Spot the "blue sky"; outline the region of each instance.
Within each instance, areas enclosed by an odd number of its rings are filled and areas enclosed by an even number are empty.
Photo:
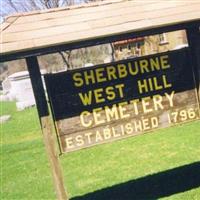
[[[0,0],[0,15],[1,13],[0,18],[0,23],[2,23],[3,19],[1,15],[3,14],[1,14],[2,12],[2,1],[4,0]]]
[[[16,12],[14,9],[9,8],[7,4],[6,5],[6,0],[0,0],[0,23],[4,22],[3,21],[2,13],[8,13],[9,15]],[[19,2],[23,4],[27,3],[29,0],[15,0],[13,1]],[[75,0],[73,1],[77,4],[83,2],[83,0]],[[38,0],[34,0],[36,1]]]
[[[2,14],[3,15],[2,13],[6,13],[11,14],[15,11],[10,9],[9,8],[6,3],[6,0],[0,0],[0,21],[2,24],[3,20]],[[21,0],[21,2],[23,1],[25,0]]]

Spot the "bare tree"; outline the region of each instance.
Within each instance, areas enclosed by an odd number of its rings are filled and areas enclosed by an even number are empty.
[[[113,43],[110,43],[111,51],[112,62],[113,61],[115,61],[115,49]]]
[[[0,13],[1,17],[4,17],[11,14],[23,12],[28,12],[32,11],[48,9],[60,7],[69,6],[73,5],[77,3],[86,3],[98,1],[102,1],[100,0],[78,0],[80,1],[74,0],[28,0],[24,1],[20,0],[2,0],[2,5],[0,9]],[[63,52],[57,52],[59,53],[57,55],[61,58],[63,66],[66,69],[72,69],[73,65],[71,51],[67,51]],[[81,56],[85,62],[89,62],[88,60],[90,56],[88,56],[88,50],[86,47],[83,51],[83,49],[79,49]],[[53,64],[49,59],[49,57],[44,57],[44,65],[47,66],[45,63],[48,62],[52,64],[56,66],[56,62],[60,60],[56,56],[55,63]],[[55,67],[51,69],[55,70]],[[2,9],[5,8],[6,6],[6,9]],[[42,58],[39,59],[42,60]]]
[[[4,0],[3,2],[2,0],[1,13],[1,17],[5,17],[7,15],[12,14],[18,12],[25,12],[37,10],[47,9],[60,7],[73,5],[75,4],[75,0],[28,0],[24,1],[20,0]],[[6,9],[3,8],[7,7],[6,8]]]

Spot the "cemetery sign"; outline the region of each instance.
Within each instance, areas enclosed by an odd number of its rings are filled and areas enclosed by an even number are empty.
[[[144,133],[158,128],[167,127],[179,123],[199,118],[199,110],[195,84],[189,49],[185,49],[168,52],[137,58],[124,60],[116,62],[54,74],[49,74],[45,75],[45,80],[48,94],[51,105],[54,118],[59,136],[62,152],[68,152],[103,143]]]

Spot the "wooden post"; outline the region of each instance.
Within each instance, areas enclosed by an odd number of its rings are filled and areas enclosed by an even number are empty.
[[[43,134],[44,143],[46,148],[46,150],[50,164],[51,169],[53,178],[53,180],[58,200],[68,200],[68,198],[64,188],[64,183],[60,165],[58,157],[56,150],[52,132],[51,119],[49,114],[48,107],[46,99],[40,71],[38,62],[36,57],[27,57],[26,60],[29,73],[32,85],[35,98],[41,126]]]
[[[189,46],[191,50],[192,61],[194,66],[194,72],[196,83],[198,95],[199,101],[200,99],[200,28],[199,26],[195,26],[191,28],[189,28],[186,30],[187,34],[187,38],[188,40]],[[200,105],[200,102],[199,103]]]

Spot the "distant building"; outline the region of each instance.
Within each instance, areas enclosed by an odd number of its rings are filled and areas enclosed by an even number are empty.
[[[145,54],[145,38],[143,37],[139,37],[141,38],[130,39],[114,42],[113,44],[115,52],[115,56],[116,60],[126,59],[127,58],[132,57],[136,57],[141,56]]]
[[[158,53],[167,51],[177,49],[177,47],[178,47],[182,48],[187,46],[187,41],[186,34],[184,30],[179,30],[181,31],[177,31],[165,33],[159,34],[160,35],[149,36],[145,38],[145,44],[146,54]]]
[[[187,46],[187,40],[186,36],[185,31],[181,30],[182,31],[178,31],[166,33],[162,33],[162,34],[145,37],[140,37],[138,38],[119,41],[113,43],[115,54],[115,59],[118,60],[136,57],[152,54],[157,53],[173,50],[180,48],[183,48]]]

